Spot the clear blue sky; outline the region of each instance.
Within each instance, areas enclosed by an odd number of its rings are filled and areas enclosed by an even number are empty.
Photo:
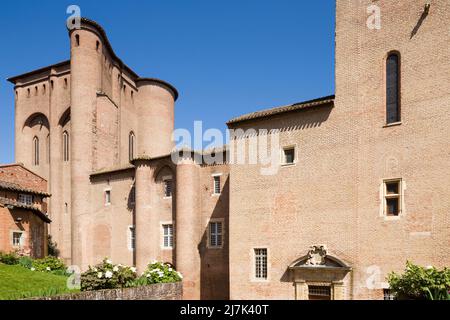
[[[190,0],[64,1],[41,0],[37,1],[0,1],[0,32],[2,44],[0,52],[0,163],[14,162],[14,102],[13,87],[6,78],[70,58],[68,38],[65,26],[67,5],[73,4],[80,5],[82,15],[97,21],[103,26],[117,55],[141,76],[160,78],[173,84],[181,93],[175,109],[176,127],[192,130],[194,120],[202,120],[204,128],[226,129],[225,122],[235,116],[265,108],[316,98],[334,93],[334,0]]]

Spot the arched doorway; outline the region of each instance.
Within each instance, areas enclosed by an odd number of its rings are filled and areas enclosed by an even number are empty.
[[[325,246],[322,245],[318,246],[312,246],[307,254],[293,262],[289,267],[289,271],[295,287],[295,296],[297,300],[340,300],[349,299],[349,276],[351,269],[349,266],[337,258],[327,254],[327,250]]]

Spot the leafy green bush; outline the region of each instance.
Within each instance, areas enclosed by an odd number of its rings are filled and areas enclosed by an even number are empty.
[[[148,265],[146,271],[142,275],[140,279],[145,285],[149,284],[178,282],[182,280],[182,276],[181,273],[176,271],[170,264],[155,261]]]
[[[450,269],[444,268],[442,271],[430,266],[425,268],[415,265],[409,262],[407,262],[406,268],[404,274],[400,275],[393,272],[388,275],[388,281],[391,289],[397,299],[444,300],[450,300]]]
[[[0,262],[9,265],[15,265],[19,263],[19,258],[18,254],[14,252],[8,253],[4,253],[0,252]]]
[[[22,256],[24,257],[20,257],[18,261],[18,264],[28,269],[31,269],[33,263],[33,259],[27,256]]]
[[[127,283],[132,283],[136,278],[136,269],[133,267],[124,266],[120,264],[113,264],[109,259],[105,258],[103,262],[93,267],[89,266],[89,269],[85,272],[81,274],[81,291],[88,291],[106,289],[122,288],[127,286]]]
[[[46,258],[33,260],[31,270],[35,271],[44,272],[48,272],[59,273],[64,272],[65,274],[66,268],[66,267],[64,263],[61,259],[55,257],[49,256],[47,256]]]

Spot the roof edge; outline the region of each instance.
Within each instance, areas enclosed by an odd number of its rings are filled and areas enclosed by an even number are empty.
[[[314,99],[292,104],[290,105],[275,107],[254,112],[242,115],[234,118],[225,123],[228,125],[233,125],[238,123],[251,121],[269,117],[276,115],[295,111],[309,108],[321,106],[333,103],[334,104],[335,99],[335,95],[331,95],[323,97]]]

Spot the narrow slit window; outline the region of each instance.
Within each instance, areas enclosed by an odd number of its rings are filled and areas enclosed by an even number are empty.
[[[64,131],[63,136],[63,160],[64,162],[68,162],[70,158],[69,140],[69,135],[67,131]]]
[[[40,153],[39,146],[39,138],[35,136],[33,139],[33,164],[34,166],[38,166],[39,164],[39,151]]]
[[[388,124],[396,123],[401,121],[400,108],[400,58],[399,54],[395,53],[391,53],[387,58],[386,67],[386,120]]]
[[[134,132],[130,132],[129,135],[129,161],[132,161],[134,159],[135,155],[135,137]]]

